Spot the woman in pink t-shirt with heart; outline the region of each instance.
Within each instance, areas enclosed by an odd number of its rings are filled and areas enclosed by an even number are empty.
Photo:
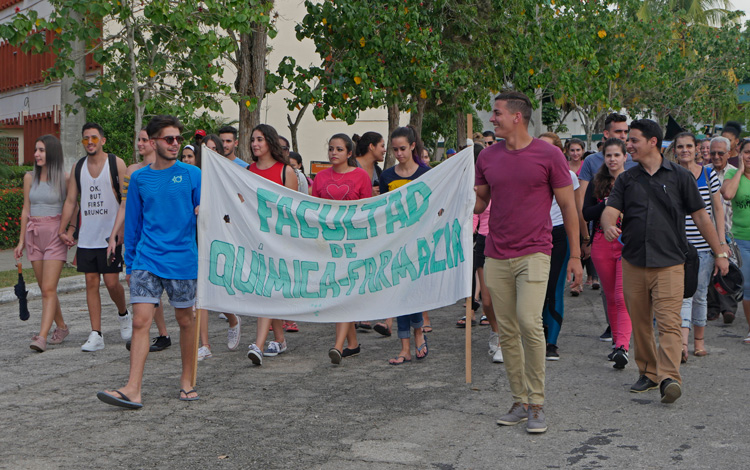
[[[319,172],[313,181],[312,194],[315,197],[334,200],[354,200],[372,197],[372,186],[369,174],[357,165],[356,161],[352,155],[353,147],[353,141],[345,134],[336,134],[330,138],[328,145],[328,157],[332,167]],[[329,356],[333,364],[340,364],[343,357],[353,356],[360,353],[360,346],[357,339],[354,322],[336,323],[336,335],[334,347],[329,350]],[[345,340],[348,344],[347,348],[343,348]]]

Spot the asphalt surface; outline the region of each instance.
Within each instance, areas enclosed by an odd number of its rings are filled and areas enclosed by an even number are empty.
[[[0,344],[0,468],[16,469],[185,468],[252,469],[406,469],[681,468],[746,468],[748,456],[748,347],[740,343],[748,328],[743,317],[726,327],[713,321],[706,330],[707,358],[692,357],[683,368],[684,396],[673,405],[660,404],[658,390],[636,395],[627,391],[638,376],[633,364],[618,372],[605,360],[610,346],[597,340],[605,325],[598,293],[587,289],[580,298],[566,298],[566,316],[559,343],[561,360],[547,363],[547,434],[527,435],[523,426],[499,427],[495,421],[512,403],[503,365],[489,363],[486,349],[489,327],[473,327],[473,384],[464,382],[464,331],[454,326],[464,307],[449,306],[431,313],[434,332],[429,335],[429,357],[397,367],[386,364],[399,350],[398,338],[361,332],[362,354],[334,367],[326,356],[335,336],[332,325],[304,323],[299,333],[288,333],[289,352],[275,358],[266,358],[262,367],[254,367],[245,355],[247,345],[254,340],[255,322],[246,317],[239,350],[226,349],[226,323],[212,314],[209,325],[213,357],[198,364],[200,401],[186,403],[178,400],[180,366],[177,328],[171,307],[165,308],[174,346],[148,356],[143,389],[144,408],[134,412],[105,405],[95,397],[96,391],[125,385],[129,357],[118,331],[114,306],[102,288],[105,350],[84,354],[79,348],[90,332],[84,292],[61,294],[61,306],[72,331],[64,343],[39,354],[29,349],[30,337],[37,333],[41,300],[30,300],[31,320],[21,323],[15,303],[0,303],[0,324],[4,339]]]

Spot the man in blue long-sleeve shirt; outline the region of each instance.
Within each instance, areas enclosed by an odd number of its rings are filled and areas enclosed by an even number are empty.
[[[156,152],[155,163],[132,173],[126,205],[125,232],[125,261],[130,282],[131,300],[134,315],[129,380],[125,387],[118,390],[98,392],[97,397],[108,404],[134,409],[141,407],[141,387],[144,367],[149,348],[149,330],[154,314],[154,309],[165,289],[175,310],[175,316],[180,327],[182,367],[180,400],[198,400],[198,393],[191,387],[192,359],[194,355],[195,322],[192,310],[194,304],[198,269],[196,234],[196,217],[200,200],[201,173],[199,168],[176,161],[182,139],[183,126],[176,117],[160,115],[153,118],[146,128],[150,141]]]

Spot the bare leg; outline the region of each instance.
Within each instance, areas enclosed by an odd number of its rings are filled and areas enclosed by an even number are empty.
[[[107,287],[110,297],[115,304],[118,310],[118,313],[122,313],[126,311],[127,306],[126,302],[124,289],[119,280],[119,273],[107,273],[102,275],[104,280],[105,286]]]
[[[89,312],[91,327],[92,331],[97,331],[101,332],[101,299],[99,294],[100,278],[99,273],[85,273],[86,291],[87,306]]]
[[[59,301],[57,294],[57,287],[60,275],[64,262],[57,260],[48,260],[44,261],[33,261],[32,264],[42,295],[42,316],[39,336],[46,339],[48,335],[54,319],[58,317],[58,312],[60,312],[58,326],[64,330],[65,326],[60,310]]]
[[[233,314],[225,313],[226,318],[227,317],[229,325],[229,328],[232,328],[236,326],[238,322],[237,316]]]
[[[271,319],[267,318],[263,318],[259,317],[257,320],[256,340],[255,345],[263,351],[264,346],[267,338],[269,329],[271,325]]]
[[[202,314],[200,322],[201,322],[200,327],[200,336],[201,346],[210,347],[208,329],[208,314]]]
[[[271,323],[273,330],[274,336],[274,340],[280,343],[282,343],[285,341],[283,325],[283,320],[278,319],[274,319]]]
[[[144,367],[149,351],[149,331],[154,315],[154,305],[150,303],[138,303],[133,305],[133,329],[131,341],[130,362],[130,370],[128,382],[125,387],[118,390],[136,403],[141,403],[141,390]],[[116,396],[114,392],[109,390],[104,392]],[[192,344],[189,340],[184,343],[191,343],[187,347],[192,349]],[[181,342],[181,347],[186,347]]]
[[[180,380],[180,388],[189,391],[192,389],[192,376],[193,362],[195,355],[194,344],[194,340],[196,324],[191,306],[186,308],[175,308],[175,317],[180,329],[180,345],[182,364],[182,372]],[[194,393],[187,396],[191,398],[197,395]]]
[[[356,332],[353,333],[353,343],[352,340],[352,333],[354,330],[354,322],[344,322],[340,323],[336,323],[335,330],[336,328],[335,343],[334,347],[340,352],[343,351],[344,343],[346,339],[350,348],[354,348],[357,346],[356,341]]]
[[[356,333],[356,328],[354,322],[349,322],[349,329],[347,335],[347,344],[350,349],[354,349],[359,346],[359,345]]]
[[[704,338],[705,330],[705,326],[694,326],[694,351],[705,351],[705,336]]]
[[[399,363],[403,361],[407,361],[411,360],[410,345],[410,338],[400,338],[401,345],[401,349],[397,357],[389,360],[389,363],[394,364]],[[405,358],[402,361],[401,357]]]
[[[160,303],[158,307],[155,308],[154,321],[157,326],[159,336],[168,336],[164,314],[163,305]]]

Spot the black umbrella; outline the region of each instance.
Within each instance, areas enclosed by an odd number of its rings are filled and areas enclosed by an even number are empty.
[[[15,294],[19,300],[19,316],[22,321],[25,321],[29,319],[30,315],[27,304],[27,294],[28,294],[22,272],[22,265],[19,261],[18,265],[18,283],[14,286],[14,290]]]

